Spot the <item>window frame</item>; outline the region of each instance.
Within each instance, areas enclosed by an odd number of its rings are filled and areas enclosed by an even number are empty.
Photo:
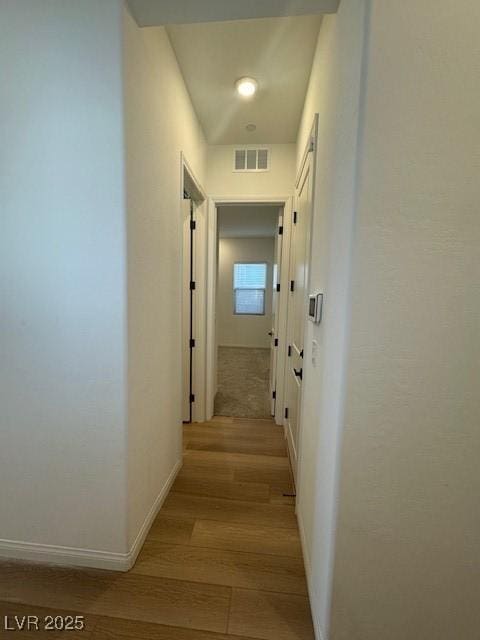
[[[236,316],[255,316],[260,317],[266,315],[266,294],[268,279],[268,273],[269,263],[264,261],[237,261],[233,263],[232,272],[233,309],[233,314]],[[252,288],[242,287],[235,287],[235,265],[251,265],[261,265],[265,266],[265,286]],[[236,303],[237,291],[263,291],[263,301],[262,312],[256,313],[246,313],[238,312]]]

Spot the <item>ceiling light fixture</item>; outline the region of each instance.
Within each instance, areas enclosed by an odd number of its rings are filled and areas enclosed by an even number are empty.
[[[236,81],[235,86],[238,93],[243,97],[250,97],[254,95],[257,89],[258,85],[257,81],[255,79],[248,77],[243,77]]]

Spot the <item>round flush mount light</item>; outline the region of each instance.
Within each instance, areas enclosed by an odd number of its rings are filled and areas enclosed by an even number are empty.
[[[256,130],[256,125],[252,123],[248,123],[250,124],[247,124],[245,128],[246,128],[247,131],[252,132]]]
[[[257,90],[258,84],[256,80],[250,77],[242,77],[236,81],[235,85],[236,89],[240,96],[245,97],[250,97],[254,95]]]

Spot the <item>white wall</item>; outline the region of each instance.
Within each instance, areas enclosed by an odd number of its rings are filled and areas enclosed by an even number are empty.
[[[207,191],[210,196],[242,196],[246,197],[255,196],[274,196],[279,197],[288,196],[293,193],[295,174],[295,145],[290,144],[267,145],[270,150],[270,170],[263,172],[233,172],[233,155],[235,146],[229,145],[214,145],[208,147]]]
[[[205,180],[206,147],[164,29],[139,30],[118,0],[49,2],[1,0],[0,49],[5,63],[0,99],[1,282],[0,389],[2,393],[0,527],[0,553],[16,556],[59,560],[125,568],[133,542],[181,457],[180,387],[180,150],[184,151],[199,180]],[[40,545],[66,546],[68,551]]]
[[[164,488],[173,471],[181,461],[181,292],[181,274],[180,151],[184,151],[189,163],[200,182],[205,180],[206,144],[194,113],[167,35],[163,28],[139,29],[128,13],[124,15],[124,34],[128,232],[128,379],[129,383],[128,414],[128,540],[131,545],[147,515]]]
[[[218,345],[223,346],[233,346],[269,348],[271,339],[268,333],[272,327],[272,287],[274,252],[274,238],[219,238],[219,263],[217,297],[217,319]],[[237,262],[264,262],[268,263],[267,274],[267,287],[265,296],[265,316],[234,315],[233,276],[233,265]]]
[[[353,223],[359,102],[364,33],[365,2],[343,0],[338,14],[324,17],[321,27],[303,114],[299,130],[297,161],[300,165],[316,111],[319,116],[311,254],[310,290],[324,292],[324,310],[322,323],[316,326],[307,321],[304,364],[305,372],[297,513],[304,542],[304,551],[312,606],[318,637],[327,637],[330,605],[338,466],[337,459],[342,420],[342,411],[345,368],[346,330],[349,288],[351,241]],[[316,361],[312,361],[312,340],[318,343]]]
[[[363,146],[353,273],[351,338],[333,604],[332,640],[476,639],[480,627],[479,590],[480,527],[478,453],[480,449],[480,339],[480,218],[477,211],[480,199],[480,43],[478,35],[480,4],[475,0],[437,2],[433,0],[399,3],[395,0],[372,1],[363,128]]]
[[[122,100],[120,6],[116,0],[51,1],[25,0],[0,0],[0,57],[2,61],[2,80],[0,84],[0,407],[0,539],[14,541],[10,545],[0,540],[0,553],[15,555],[44,553],[44,545],[61,545],[73,548],[121,553],[126,551],[124,518],[125,490],[125,310]],[[34,544],[18,548],[15,541]]]

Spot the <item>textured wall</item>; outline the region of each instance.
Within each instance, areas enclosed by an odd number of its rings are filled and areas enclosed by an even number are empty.
[[[267,145],[271,152],[270,159],[270,170],[265,172],[233,172],[233,161],[234,145],[214,145],[208,147],[208,166],[207,189],[210,196],[271,196],[284,197],[293,194],[295,175],[295,144],[279,144],[277,145]]]
[[[356,169],[356,157],[365,19],[365,3],[357,0],[343,0],[338,14],[324,17],[321,27],[302,119],[299,130],[297,161],[302,158],[315,113],[319,113],[319,122],[310,273],[310,291],[323,291],[325,298],[323,319],[320,325],[307,324],[305,339],[305,376],[297,511],[305,542],[304,547],[313,613],[318,635],[327,636],[331,586],[338,466],[337,461],[343,414],[346,342]],[[312,342],[317,342],[317,353],[313,359]]]
[[[120,7],[117,0],[48,2],[4,0],[0,3],[0,56],[2,60],[2,80],[0,84],[0,403],[0,539],[118,552],[125,552],[124,522],[125,354],[125,315],[123,166]]]
[[[126,181],[128,217],[128,421],[128,477],[129,511],[128,536],[131,545],[141,525],[176,464],[181,461],[181,252],[182,248],[180,203],[181,187],[180,155],[183,150],[197,178],[203,183],[205,178],[206,145],[165,30],[160,28],[139,29],[131,17],[125,12],[124,21]]]
[[[352,326],[333,602],[332,640],[476,640],[480,626],[478,595],[480,588],[480,527],[478,453],[480,449],[480,339],[480,218],[478,214],[480,162],[480,5],[477,1],[433,0],[400,3],[395,0],[377,0],[372,3],[354,266]]]

